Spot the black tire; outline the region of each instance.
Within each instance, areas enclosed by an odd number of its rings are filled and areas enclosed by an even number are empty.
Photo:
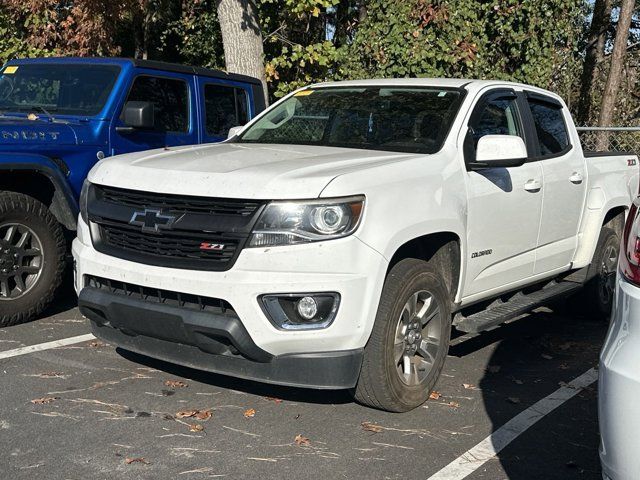
[[[31,277],[32,282],[23,289],[24,293],[17,293],[15,298],[9,298],[7,292],[16,282],[12,279],[0,287],[0,327],[6,327],[31,320],[43,311],[52,301],[62,281],[65,266],[66,244],[62,227],[44,204],[27,195],[10,192],[0,192],[0,231],[8,231],[7,225],[15,225],[19,228],[30,230],[41,246],[42,254],[38,268],[37,276]],[[14,255],[10,250],[4,236],[0,238],[2,245],[0,252],[0,278],[5,279],[3,272],[11,271],[12,266],[10,262]],[[23,260],[26,264],[30,259],[25,257]],[[16,264],[16,268],[22,268]]]
[[[583,312],[590,317],[605,320],[609,319],[614,298],[615,281],[620,244],[620,238],[615,231],[606,227],[602,227],[588,275],[590,279],[585,285],[583,292],[579,294],[577,299]]]
[[[355,399],[362,404],[379,409],[394,412],[404,412],[416,408],[426,401],[438,378],[443,367],[448,350],[451,331],[451,301],[442,275],[432,263],[414,259],[405,259],[396,264],[391,270],[386,278],[371,336],[365,348],[362,368],[354,394]],[[438,327],[440,333],[437,345],[431,344],[437,350],[429,357],[433,359],[428,370],[420,370],[425,377],[414,384],[404,383],[409,376],[400,372],[401,368],[395,358],[394,347],[406,305],[419,292],[428,292],[440,313],[427,322],[426,326]],[[428,308],[424,316],[430,316],[432,306]],[[411,346],[405,343],[406,348]]]

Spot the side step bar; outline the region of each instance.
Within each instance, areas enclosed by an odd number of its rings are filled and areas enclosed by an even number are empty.
[[[478,333],[494,327],[506,321],[527,313],[535,308],[549,303],[554,300],[567,296],[577,291],[582,288],[582,283],[566,282],[552,283],[545,287],[529,294],[525,294],[519,293],[513,296],[509,301],[468,316],[459,316],[459,320],[454,322],[456,329],[466,333]]]

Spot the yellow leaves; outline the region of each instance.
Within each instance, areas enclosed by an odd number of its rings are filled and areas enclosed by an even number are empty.
[[[294,440],[297,445],[300,446],[310,446],[310,440],[300,434],[296,435],[296,436]]]
[[[251,408],[250,408],[246,410],[245,410],[243,414],[245,418],[253,418],[256,414],[256,413],[255,409]]]
[[[43,397],[41,398],[37,398],[30,401],[33,404],[47,404],[51,403],[56,400],[60,398],[58,397]]]

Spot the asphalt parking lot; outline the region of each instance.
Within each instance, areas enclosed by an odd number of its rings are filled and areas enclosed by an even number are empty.
[[[75,299],[70,292],[43,319],[0,330],[0,438],[2,479],[108,479],[293,478],[354,479],[437,478],[443,480],[466,478],[454,468],[435,474],[454,461],[467,466],[468,479],[599,479],[596,382],[589,385],[511,441],[491,460],[478,458],[473,448],[514,417],[597,365],[598,352],[607,330],[603,323],[541,310],[480,336],[459,336],[455,339],[436,393],[424,406],[406,414],[390,414],[355,405],[347,393],[291,389],[238,380],[177,367],[121,351],[95,340],[3,358],[3,352],[89,333],[88,323],[74,306]]]

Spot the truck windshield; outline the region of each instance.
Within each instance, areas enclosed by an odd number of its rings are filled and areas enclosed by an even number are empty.
[[[109,96],[119,73],[120,67],[113,65],[71,64],[58,64],[42,64],[10,65],[5,67],[0,74],[0,112],[30,112],[69,115],[92,116],[101,111]]]
[[[244,132],[238,140],[239,143],[292,144],[329,146],[417,153],[435,153],[441,148],[462,100],[462,91],[457,89],[414,87],[409,88],[395,87],[326,87],[300,91],[270,111]]]

